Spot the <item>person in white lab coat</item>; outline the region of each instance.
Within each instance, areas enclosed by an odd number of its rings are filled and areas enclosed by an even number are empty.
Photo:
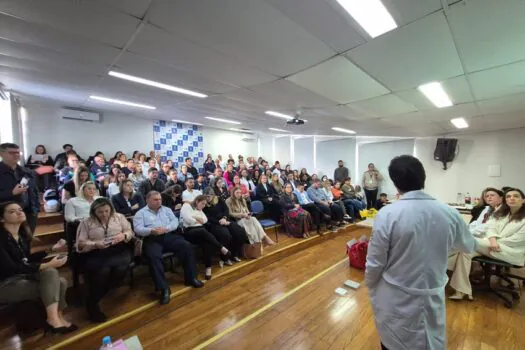
[[[470,271],[473,257],[482,255],[501,260],[514,265],[521,266],[525,266],[525,194],[519,189],[511,188],[506,191],[504,196],[505,200],[501,206],[493,215],[487,224],[487,228],[486,235],[481,238],[476,238],[477,244],[476,252],[470,254],[466,253],[458,253],[449,257],[449,269],[454,271],[450,280],[450,286],[457,292],[448,298],[455,300],[461,300],[466,297],[472,301],[472,289],[469,278]]]
[[[438,201],[423,191],[426,175],[421,162],[415,157],[406,155],[393,158],[389,167],[389,175],[401,196],[399,200],[381,209],[375,218],[371,240],[369,244],[366,265],[365,282],[368,287],[382,349],[403,350],[446,349],[446,316],[444,288],[448,280],[446,273],[448,253],[453,249],[466,252],[474,251],[476,242],[458,211]]]

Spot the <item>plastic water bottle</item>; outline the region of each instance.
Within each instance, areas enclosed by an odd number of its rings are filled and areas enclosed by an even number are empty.
[[[471,203],[471,197],[469,193],[470,192],[467,192],[465,198],[465,204],[470,205]]]
[[[112,344],[112,340],[110,336],[105,336],[102,340],[102,345],[100,349],[101,350],[109,349],[113,348]]]

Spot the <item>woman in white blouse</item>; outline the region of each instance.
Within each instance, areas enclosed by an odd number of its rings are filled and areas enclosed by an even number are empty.
[[[256,186],[251,178],[250,178],[248,170],[244,169],[240,172],[241,177],[240,179],[240,183],[246,186],[250,195],[250,199],[255,197]]]
[[[90,207],[95,199],[99,198],[97,189],[95,183],[91,181],[86,181],[80,188],[77,197],[72,198],[67,201],[64,211],[65,220],[68,222],[73,222],[80,221],[90,216]]]
[[[109,184],[107,192],[107,196],[110,198],[114,195],[120,193],[120,185],[125,179],[126,181],[126,175],[122,172],[120,172],[116,177],[114,181]]]
[[[91,204],[89,217],[81,222],[77,232],[76,246],[79,253],[79,259],[84,275],[88,289],[88,296],[86,306],[89,317],[94,322],[105,322],[107,319],[100,309],[99,302],[110,289],[119,286],[126,276],[132,257],[132,247],[128,244],[133,236],[131,225],[123,215],[116,213],[109,199],[100,197]]]
[[[213,255],[220,251],[223,256],[229,256],[230,254],[229,250],[220,243],[204,226],[207,222],[207,218],[202,209],[206,206],[207,200],[206,196],[202,195],[198,195],[192,203],[184,203],[181,209],[180,216],[183,223],[184,231],[184,238],[191,243],[199,246],[202,250],[205,267],[205,278],[209,281],[212,277],[212,273],[211,268]]]
[[[449,298],[455,300],[460,300],[466,297],[472,301],[472,290],[469,278],[472,260],[473,257],[482,255],[504,261],[512,265],[525,266],[525,207],[524,203],[525,197],[524,193],[519,189],[510,189],[505,192],[505,200],[500,207],[493,215],[487,224],[487,231],[485,237],[481,238],[476,238],[477,244],[475,253],[457,253],[449,257],[449,270],[454,271],[450,280],[450,286],[457,292]]]

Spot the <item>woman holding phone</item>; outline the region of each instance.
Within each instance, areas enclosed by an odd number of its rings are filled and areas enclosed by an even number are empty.
[[[44,190],[50,189],[51,177],[55,173],[54,166],[54,162],[51,156],[48,155],[46,149],[44,145],[37,145],[35,149],[35,153],[29,156],[26,163],[27,167],[35,171],[39,177],[43,179],[44,186]]]
[[[86,306],[89,317],[93,322],[104,322],[108,319],[100,309],[99,302],[111,288],[118,287],[125,277],[132,258],[132,248],[128,243],[133,236],[130,224],[122,214],[116,213],[108,198],[98,198],[91,204],[89,218],[81,222],[77,232],[76,247],[80,256],[79,260],[88,286],[88,296]]]
[[[30,254],[32,235],[26,221],[26,216],[20,205],[14,202],[6,202],[0,206],[0,303],[14,303],[27,300],[41,300],[46,308],[47,319],[45,327],[45,332],[65,334],[79,329],[64,318],[63,311],[67,306],[65,298],[66,297],[67,281],[59,275],[57,269],[67,263],[67,256],[61,256],[55,257],[47,262],[43,262],[34,255]]]

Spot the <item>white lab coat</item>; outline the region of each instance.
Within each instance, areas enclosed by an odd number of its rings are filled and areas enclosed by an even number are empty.
[[[441,350],[446,348],[446,314],[444,288],[448,281],[446,273],[449,251],[454,250],[466,252],[475,251],[476,241],[469,231],[468,227],[458,212],[421,191],[412,191],[403,195],[400,200],[381,209],[375,218],[371,239],[368,249],[365,278],[374,311],[376,326],[383,344],[390,350],[412,350],[437,349]]]

